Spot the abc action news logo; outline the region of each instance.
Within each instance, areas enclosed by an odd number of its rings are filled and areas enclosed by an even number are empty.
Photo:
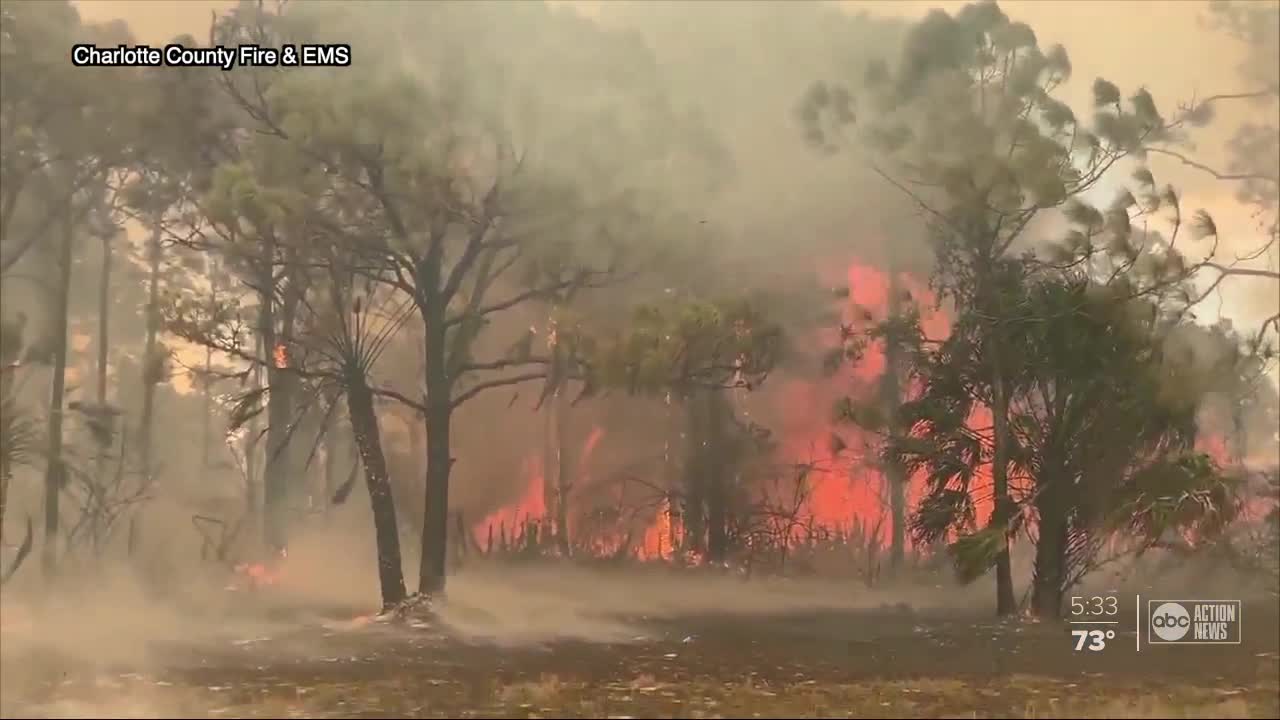
[[[1194,601],[1182,600],[1148,600],[1148,644],[1240,644],[1242,640],[1241,616],[1242,604],[1237,600]]]

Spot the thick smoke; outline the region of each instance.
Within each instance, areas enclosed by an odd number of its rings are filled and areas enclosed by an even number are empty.
[[[921,220],[911,203],[850,155],[826,157],[808,148],[794,113],[804,89],[821,80],[852,81],[873,58],[896,57],[906,24],[892,5],[868,6],[874,14],[819,3],[610,3],[546,8],[532,3],[361,3],[359,22],[325,27],[326,36],[353,45],[352,85],[380,83],[360,58],[413,66],[423,86],[449,82],[466,86],[465,98],[505,122],[539,168],[592,189],[582,201],[594,207],[613,201],[629,186],[646,190],[635,203],[664,237],[628,237],[636,246],[678,239],[682,253],[696,247],[711,264],[681,282],[719,292],[755,286],[788,300],[775,306],[803,354],[821,342],[825,292],[835,285],[879,276],[851,271],[853,265],[883,268],[892,261],[922,284],[932,269]],[[203,350],[172,343],[171,381],[158,390],[156,426],[163,429],[156,456],[165,478],[137,528],[122,526],[112,537],[117,555],[131,543],[150,571],[141,579],[129,575],[134,559],[109,569],[118,578],[92,592],[103,614],[88,614],[49,641],[59,653],[75,654],[89,648],[115,648],[127,660],[149,644],[273,633],[279,627],[249,619],[212,631],[228,611],[219,589],[188,569],[205,539],[191,516],[210,516],[230,526],[244,513],[244,459],[225,442],[225,407],[206,429],[199,421],[204,406],[185,368],[204,364]],[[626,615],[845,605],[844,590],[821,584],[772,587],[748,595],[728,579],[673,591],[666,578],[646,579],[642,593],[629,581],[568,569],[553,576],[463,574],[446,622],[477,636],[543,640],[572,628],[582,637],[616,639],[632,634]],[[451,492],[464,536],[495,511],[521,502],[541,468],[548,412],[535,410],[535,387],[484,395],[459,414],[453,452],[458,461]],[[326,501],[318,492],[301,500],[285,610],[348,617],[372,605],[375,577],[368,507],[359,496],[330,512],[324,532],[312,531]],[[574,407],[569,431],[580,454],[594,428],[604,431],[579,477],[584,496],[625,476],[653,482],[662,469],[662,398],[632,399],[619,393]],[[130,417],[138,414],[145,296],[142,236],[135,229],[114,265],[109,396]],[[414,568],[421,529],[425,437],[416,413],[389,404],[380,408],[406,550],[405,568]],[[75,250],[68,400],[93,393],[99,249],[88,240]],[[778,431],[795,415],[826,420],[828,397],[785,405],[785,387],[816,377],[816,351],[769,382],[749,403],[754,421]],[[48,303],[36,286],[6,275],[3,298],[5,320],[20,309],[28,317],[27,341],[39,345],[51,326]],[[412,394],[420,376],[420,328],[408,325],[376,370],[391,385]],[[40,517],[39,473],[25,470],[15,478],[7,516],[6,544],[25,515]],[[588,309],[618,311],[662,295],[666,278],[652,278],[589,298]],[[492,329],[495,348],[530,326],[546,327],[545,311],[508,314]],[[161,43],[180,31],[202,36],[208,8],[193,9],[147,40]],[[1273,407],[1245,419],[1259,454],[1275,446]],[[24,572],[6,592],[6,623],[20,617],[15,595],[39,583],[36,572]],[[119,11],[146,28],[157,6],[172,14],[180,4],[121,5]],[[43,249],[24,261],[24,275],[49,277],[51,260]],[[47,378],[40,376],[21,395],[35,407],[47,406]],[[1221,347],[1203,338],[1186,338],[1211,368]],[[384,48],[439,43],[411,58],[389,57]],[[201,441],[213,451],[208,472],[191,472]],[[498,587],[520,587],[520,607],[497,602]],[[303,473],[320,475],[330,459],[320,451]],[[105,18],[113,2],[83,7],[86,17]],[[87,431],[78,420],[67,425],[68,442]],[[444,30],[422,25],[427,15],[447,22]],[[615,497],[602,489],[592,503],[607,506]],[[1267,66],[1265,49],[1246,75]],[[46,611],[77,614],[80,606]],[[858,602],[896,601],[870,595]],[[232,380],[218,394],[235,392]]]

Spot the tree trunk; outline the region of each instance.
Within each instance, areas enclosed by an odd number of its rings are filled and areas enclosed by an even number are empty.
[[[554,496],[555,537],[558,549],[562,557],[569,557],[571,548],[568,519],[568,500],[574,479],[575,459],[572,452],[570,442],[569,409],[565,391],[558,390],[554,398],[556,426],[555,438],[556,442],[556,465],[557,469]]]
[[[102,237],[102,260],[100,274],[96,374],[96,399],[100,409],[105,409],[107,401],[107,386],[110,306],[111,269],[113,257],[112,234],[104,233]],[[105,486],[106,480],[108,451],[115,441],[100,447],[95,463],[95,477],[99,487]]]
[[[201,428],[199,481],[202,488],[208,486],[208,474],[210,463],[210,444],[209,437],[211,430],[212,400],[211,391],[211,361],[212,351],[211,347],[206,347],[204,366],[202,378],[202,399],[203,403]]]
[[[1041,618],[1054,619],[1062,616],[1062,595],[1065,582],[1066,558],[1068,525],[1066,515],[1067,505],[1056,473],[1046,473],[1043,485],[1035,497],[1039,526],[1035,557],[1032,604],[1034,613]]]
[[[259,511],[258,462],[258,450],[260,433],[258,419],[255,415],[247,424],[244,448],[245,462],[245,502],[246,522],[244,527],[255,528]],[[261,381],[260,371],[255,368],[252,372],[254,389],[260,387]]]
[[[268,372],[269,394],[267,415],[268,421],[265,465],[263,479],[264,501],[263,505],[264,523],[264,538],[268,547],[275,552],[287,548],[288,530],[287,508],[292,467],[288,450],[289,442],[289,426],[292,419],[291,387],[294,378],[284,369],[274,369]]]
[[[553,479],[558,478],[557,455],[558,448],[556,426],[558,408],[554,402],[542,407],[543,431],[542,466],[543,492],[544,505],[547,510],[547,515],[552,524],[549,530],[553,537],[558,535],[555,526],[559,516],[555,506],[557,491],[557,484]]]
[[[159,328],[158,285],[161,253],[160,246],[161,232],[158,221],[148,245],[149,265],[149,280],[148,301],[146,313],[146,332],[143,359],[143,393],[140,426],[140,454],[143,473],[149,477],[152,473],[153,423],[155,391],[160,379],[158,370],[164,366],[157,357],[157,344]]]
[[[419,593],[428,596],[442,595],[445,589],[449,515],[448,509],[449,483],[453,460],[451,453],[450,428],[452,409],[451,386],[446,367],[444,308],[435,303],[427,303],[424,309],[425,331],[425,383],[427,394],[427,415],[425,419],[427,432],[426,483],[424,498],[422,547],[420,560]]]
[[[985,324],[984,335],[990,364],[993,426],[993,457],[992,461],[993,505],[990,527],[998,528],[1002,535],[1000,549],[995,558],[997,601],[997,616],[1007,616],[1016,612],[1016,602],[1013,589],[1010,552],[1010,524],[1015,509],[1008,482],[1011,436],[1009,429],[1010,400],[1006,379],[1007,372],[1002,331],[998,319],[1005,316],[996,273],[999,263],[997,258],[983,256],[979,261],[977,308],[988,318],[993,319]]]
[[[907,491],[908,479],[904,466],[890,458],[884,464],[884,472],[890,504],[891,526],[890,571],[895,574],[900,571],[904,563],[906,539]],[[903,369],[903,348],[897,333],[891,333],[886,339],[886,366],[881,385],[882,404],[889,422],[888,428],[891,444],[896,444],[903,435],[898,417],[901,400],[901,380]],[[900,290],[897,270],[891,266],[888,293],[888,314],[890,322],[900,320]]]
[[[410,465],[417,468],[419,463],[424,462],[427,455],[427,422],[423,413],[415,410],[411,412],[405,412],[404,420],[410,427]],[[409,502],[401,508],[401,523],[413,533],[418,546],[422,547],[424,528],[423,529],[424,515]],[[425,469],[418,477],[411,480],[406,478],[405,485],[411,497],[425,497],[426,489]],[[415,335],[410,338],[418,341],[417,373],[419,377],[426,378],[425,335]]]
[[[685,494],[683,550],[702,555],[706,549],[706,491],[705,444],[707,440],[705,430],[705,408],[699,390],[692,393],[685,401],[688,442],[684,472],[684,483]]]
[[[1002,549],[997,554],[995,563],[997,590],[997,615],[1002,616],[1013,614],[1016,610],[1011,568],[1009,523],[1012,517],[1013,505],[1008,482],[1009,447],[1010,437],[1008,429],[1009,404],[999,349],[993,351],[993,406],[994,445],[992,470],[994,495],[994,505],[991,522],[994,527],[1000,528],[1003,535]]]
[[[6,515],[8,492],[11,475],[11,471],[8,448],[0,446],[0,546],[3,546],[4,534],[4,523]],[[9,392],[8,379],[10,374],[0,370],[0,402],[7,402]],[[9,441],[0,433],[0,445]],[[1,417],[0,422],[4,422]]]
[[[713,563],[723,563],[727,560],[728,476],[731,464],[725,439],[726,424],[730,421],[728,414],[731,410],[722,391],[705,390],[707,442],[704,448],[705,460],[703,466],[705,470],[708,542],[708,560]]]
[[[97,402],[101,405],[106,405],[107,395],[110,303],[111,274],[113,256],[112,237],[104,234],[102,246],[103,259],[100,274],[97,363]]]
[[[69,299],[72,264],[73,227],[71,218],[67,217],[63,223],[63,235],[59,255],[58,268],[60,275],[55,302],[55,337],[53,377],[47,431],[48,447],[45,480],[45,534],[42,556],[43,570],[47,578],[52,578],[56,570],[59,517],[59,499],[65,472],[62,455],[63,435],[63,412],[68,344],[67,340]]]
[[[363,464],[374,521],[382,602],[384,610],[404,600],[407,594],[404,581],[397,520],[393,495],[370,390],[363,376],[348,377],[347,398],[349,415],[355,441]]]
[[[268,418],[265,467],[263,479],[264,493],[264,540],[271,551],[278,552],[287,548],[288,530],[288,503],[292,481],[293,464],[289,449],[294,406],[293,397],[298,377],[287,369],[291,360],[287,355],[287,347],[281,340],[288,337],[292,325],[296,296],[290,291],[281,306],[278,321],[284,333],[277,335],[273,299],[264,296],[261,300],[266,316],[262,321],[269,334],[264,334],[265,349],[271,359],[267,374],[269,391],[267,412]],[[269,292],[274,285],[266,283]]]
[[[1232,443],[1231,441],[1232,461],[1238,465],[1242,465],[1248,455],[1248,431],[1245,419],[1245,398],[1237,397],[1231,397],[1231,405]]]
[[[672,401],[672,394],[668,392],[665,399],[665,412],[662,480],[668,491],[665,511],[668,516],[668,546],[672,559],[675,559],[680,541],[680,526],[683,524],[679,507],[677,490],[679,481],[678,474],[678,464],[675,460],[675,448],[673,448],[672,436],[678,433],[679,427],[676,410]]]
[[[333,509],[332,499],[341,483],[340,479],[342,468],[347,467],[350,460],[347,454],[340,449],[341,439],[346,428],[342,428],[337,416],[331,418],[329,427],[325,429],[324,440],[324,473],[323,502],[326,516],[330,515]]]
[[[293,481],[287,489],[288,501],[285,506],[291,508],[305,507],[309,512],[314,506],[314,497],[324,482],[322,470],[315,454],[323,417],[321,403],[313,402],[300,412],[295,411],[295,424],[287,450],[290,454],[290,467],[295,469],[291,476]]]

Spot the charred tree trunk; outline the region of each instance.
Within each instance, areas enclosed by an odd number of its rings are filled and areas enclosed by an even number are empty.
[[[552,525],[550,532],[553,537],[559,535],[554,526],[558,518],[555,505],[557,484],[552,479],[558,477],[557,454],[558,447],[556,427],[557,409],[554,403],[546,405],[542,410],[543,428],[542,467],[543,487],[543,501]]]
[[[4,319],[0,318],[0,351],[0,542],[3,542],[8,493],[12,470],[12,448],[7,444],[16,440],[15,434],[17,422],[16,411],[16,398],[12,395],[14,374],[17,370],[17,361],[22,351],[21,329],[25,324],[25,316],[19,314],[12,329],[2,325]]]
[[[448,515],[449,483],[452,461],[450,446],[450,424],[451,414],[446,408],[432,407],[427,420],[429,425],[428,436],[423,542],[420,570],[419,593],[426,595],[440,595],[445,591],[446,564],[448,541]]]
[[[1044,483],[1037,494],[1035,502],[1039,523],[1035,557],[1032,602],[1033,610],[1037,616],[1048,619],[1062,617],[1062,598],[1066,577],[1066,556],[1068,535],[1067,506],[1059,473],[1049,472],[1044,478]]]
[[[907,507],[906,495],[908,479],[905,469],[900,462],[889,459],[883,464],[890,505],[891,527],[890,567],[892,573],[900,571],[904,563],[906,539]],[[886,339],[886,366],[881,385],[882,404],[889,422],[888,428],[891,444],[899,443],[903,433],[898,417],[901,404],[901,385],[903,358],[902,340],[892,331]],[[891,266],[888,294],[889,319],[891,324],[900,319],[901,290],[898,285],[898,273]]]
[[[1001,548],[997,554],[995,561],[997,592],[997,614],[1001,616],[1011,615],[1017,610],[1013,587],[1010,552],[1010,523],[1014,509],[1008,479],[1010,433],[1008,427],[1009,401],[1000,351],[998,347],[992,349],[993,381],[992,385],[994,445],[992,474],[993,478],[994,502],[991,525],[1000,529],[1002,536]]]
[[[993,455],[992,459],[993,507],[989,527],[997,529],[1001,534],[1001,544],[995,558],[997,601],[997,615],[1006,616],[1017,612],[1013,587],[1010,551],[1011,537],[1010,526],[1016,509],[1010,491],[1008,475],[1012,437],[1009,428],[1010,400],[1006,375],[1009,371],[1004,353],[1003,330],[997,319],[1004,317],[1003,301],[1000,295],[999,260],[985,253],[978,259],[976,307],[988,319],[983,330],[990,375],[991,407],[993,422]]]
[[[564,558],[570,555],[571,539],[569,534],[568,513],[568,500],[574,480],[575,459],[570,448],[569,406],[564,390],[556,391],[554,403],[556,420],[556,476],[554,496],[555,540],[559,551]]]
[[[268,420],[263,488],[264,540],[271,551],[278,552],[287,548],[288,532],[288,503],[292,481],[293,465],[289,449],[290,429],[293,419],[295,389],[298,379],[289,369],[288,345],[283,342],[292,329],[293,314],[297,295],[290,289],[281,305],[278,319],[274,310],[274,300],[264,293],[261,299],[263,310],[260,316],[265,348],[270,358],[267,375],[269,391],[267,412]],[[272,276],[271,265],[269,261],[265,267],[264,281]],[[270,293],[274,287],[273,280],[263,285]],[[280,334],[276,333],[277,322],[284,332]]]
[[[420,560],[419,593],[427,596],[442,595],[445,590],[449,516],[449,483],[453,461],[451,450],[452,385],[447,370],[445,308],[432,297],[419,305],[425,322],[425,385],[427,396],[426,428],[427,432],[426,483],[424,498],[422,547]],[[438,287],[439,278],[435,277],[431,287]]]
[[[107,387],[109,332],[111,272],[113,259],[112,234],[104,233],[102,237],[102,262],[99,279],[99,299],[96,374],[96,399],[100,409],[105,409],[107,401]],[[106,482],[106,464],[108,447],[101,447],[96,460],[95,476],[100,487]]]
[[[158,290],[161,253],[161,231],[158,220],[148,243],[149,267],[149,284],[146,314],[146,333],[142,367],[143,393],[140,426],[140,455],[143,474],[150,476],[152,472],[154,399],[157,384],[163,379],[164,359],[158,356],[158,338],[160,314]]]
[[[705,394],[707,439],[704,449],[705,456],[708,545],[708,561],[715,563],[723,563],[727,560],[728,478],[731,467],[730,449],[725,436],[731,410],[723,392],[709,389]]]
[[[288,502],[292,467],[289,451],[289,426],[292,420],[292,386],[295,379],[285,368],[274,368],[267,373],[269,378],[268,421],[265,465],[263,478],[264,502],[264,538],[269,548],[279,552],[287,547],[288,529]]]
[[[290,456],[290,466],[296,471],[290,476],[293,480],[288,489],[288,508],[305,507],[309,511],[315,507],[315,497],[324,484],[323,469],[317,459],[318,441],[321,433],[324,416],[323,403],[316,402],[309,405],[302,411],[295,410],[295,426],[290,435],[292,441],[287,445]]]
[[[247,424],[244,449],[245,471],[245,496],[246,527],[255,528],[260,507],[259,502],[260,494],[258,479],[258,450],[260,433],[258,419],[255,415]],[[252,375],[254,389],[261,386],[260,370],[254,369]]]
[[[701,391],[695,391],[686,400],[686,429],[688,440],[683,484],[685,492],[683,550],[703,555],[706,549],[706,461],[705,445],[707,440],[706,431],[705,404],[702,400]]]
[[[63,224],[58,263],[59,279],[54,306],[55,335],[52,386],[47,431],[47,460],[45,478],[45,533],[42,555],[43,570],[47,578],[52,578],[56,570],[59,517],[59,499],[65,472],[62,455],[63,435],[63,413],[67,351],[68,310],[72,263],[73,224],[71,218],[67,217]]]
[[[6,515],[8,492],[11,475],[11,469],[9,457],[9,448],[2,446],[9,441],[6,436],[10,422],[0,417],[0,423],[5,427],[0,432],[0,545],[4,539],[4,523]],[[8,373],[0,372],[0,402],[4,402],[7,410],[8,396],[9,390],[7,384]]]
[[[397,519],[387,466],[380,439],[380,434],[373,406],[373,395],[362,374],[349,372],[347,394],[348,410],[354,438],[363,464],[374,520],[380,583],[383,608],[388,608],[406,599],[406,590],[403,574]]]
[[[333,511],[333,499],[341,483],[343,468],[349,467],[350,458],[345,449],[340,447],[347,428],[341,427],[337,417],[332,417],[330,423],[330,427],[326,428],[323,441],[325,458],[324,462],[323,491],[326,516]]]
[[[669,391],[665,398],[665,413],[662,480],[668,491],[665,511],[668,516],[668,545],[672,559],[676,559],[680,541],[680,527],[683,523],[679,503],[679,469],[676,460],[677,449],[673,440],[673,434],[678,436],[679,426],[677,412],[672,399],[672,395]]]
[[[1238,465],[1242,465],[1249,453],[1249,443],[1248,430],[1245,418],[1245,406],[1246,398],[1234,395],[1231,399],[1231,421],[1232,427],[1231,440],[1232,461]]]

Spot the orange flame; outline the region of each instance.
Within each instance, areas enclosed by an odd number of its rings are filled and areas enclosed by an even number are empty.
[[[548,479],[544,475],[542,464],[536,455],[531,455],[523,461],[522,476],[525,480],[523,492],[517,501],[507,504],[491,512],[478,523],[472,526],[472,531],[477,543],[483,547],[491,540],[499,541],[506,532],[508,538],[513,539],[525,531],[526,523],[541,523],[548,518],[549,511],[546,492]],[[599,426],[592,428],[585,439],[577,460],[577,474],[573,481],[578,488],[590,483],[589,470],[592,455],[606,432]],[[570,537],[574,536],[575,524],[574,509],[571,505],[566,515]],[[608,543],[614,550],[622,542],[622,533]],[[604,552],[609,551],[594,547],[594,541],[587,539],[592,551]],[[545,532],[550,530],[544,525],[538,529]]]
[[[524,477],[527,478],[525,491],[517,502],[503,506],[492,512],[478,524],[474,526],[472,531],[477,543],[483,547],[491,533],[515,533],[524,522],[539,521],[545,517],[547,511],[544,490],[546,481],[539,462],[534,456],[524,460]]]
[[[267,563],[259,562],[238,564],[233,569],[237,580],[227,589],[236,590],[252,590],[279,585],[283,578],[281,564],[287,557],[287,550],[281,549],[277,560]]]
[[[674,536],[677,529],[673,524],[676,512],[672,505],[672,500],[668,498],[652,524],[646,529],[640,553],[641,559],[652,560],[670,560],[674,555],[675,545]]]
[[[279,369],[287,368],[289,360],[287,346],[283,343],[277,343],[274,348],[273,355],[274,366]]]
[[[781,383],[780,451],[785,461],[804,465],[808,496],[802,514],[817,528],[843,532],[857,528],[877,531],[881,544],[888,545],[892,534],[884,476],[878,465],[878,439],[873,434],[842,422],[839,426],[827,419],[830,413],[813,410],[830,406],[835,398],[852,395],[855,400],[872,400],[887,364],[883,343],[868,345],[855,365],[843,368],[832,377],[818,381],[796,379]],[[840,284],[847,284],[849,295],[842,319],[845,324],[858,328],[887,318],[891,277],[878,269],[855,262],[849,266]],[[934,308],[934,297],[927,287],[911,276],[903,274],[898,276],[898,287],[920,306],[922,332],[931,339],[945,338],[951,325],[946,315]],[[824,329],[816,333],[815,344],[824,347],[836,347],[841,341],[839,328]],[[923,492],[923,476],[910,477],[906,495],[908,507],[914,507]],[[990,492],[975,488],[975,501],[980,518],[985,518],[991,507]],[[832,438],[838,436],[849,450],[838,456],[831,451]],[[976,416],[970,423],[990,424],[988,412],[985,421]],[[989,479],[989,472],[979,472],[979,478]],[[794,486],[782,485],[784,493]]]
[[[858,361],[825,380],[797,379],[772,384],[765,392],[777,402],[778,420],[775,428],[783,461],[810,466],[805,479],[808,494],[801,510],[803,524],[834,533],[875,533],[872,537],[887,546],[892,535],[884,476],[878,463],[878,437],[868,431],[831,421],[826,410],[837,397],[853,396],[855,400],[873,400],[887,363],[883,343],[867,346]],[[842,314],[843,323],[857,330],[884,319],[889,310],[890,275],[854,261],[841,275],[839,283],[849,286],[849,301]],[[525,461],[526,490],[518,501],[494,511],[473,529],[480,543],[504,527],[514,537],[521,523],[544,518],[547,511],[543,490],[546,482],[534,457]],[[671,559],[680,541],[679,514],[668,499],[645,527],[633,552],[642,559]],[[918,305],[923,333],[930,339],[943,339],[950,331],[949,317],[934,308],[934,297],[923,282],[903,273],[895,284]],[[585,528],[576,533],[570,532],[586,550],[599,554],[613,554],[631,537],[626,527]],[[991,513],[990,468],[979,469],[979,486],[972,489],[980,523]],[[597,426],[586,437],[578,463],[577,487],[586,487],[590,456],[605,432]],[[814,333],[812,345],[831,348],[842,342],[840,328],[825,328]],[[923,477],[910,477],[907,492],[908,507],[915,507],[924,489]],[[970,421],[975,426],[990,424],[989,412],[981,408]],[[832,437],[838,435],[849,450],[838,454],[832,450]],[[570,508],[569,519],[583,521],[582,508]],[[793,486],[781,482],[774,492],[788,493]],[[626,503],[620,488],[616,499],[621,506]],[[799,542],[804,526],[792,530]],[[551,326],[549,339],[554,343],[555,327]],[[786,504],[785,498],[765,498]]]

